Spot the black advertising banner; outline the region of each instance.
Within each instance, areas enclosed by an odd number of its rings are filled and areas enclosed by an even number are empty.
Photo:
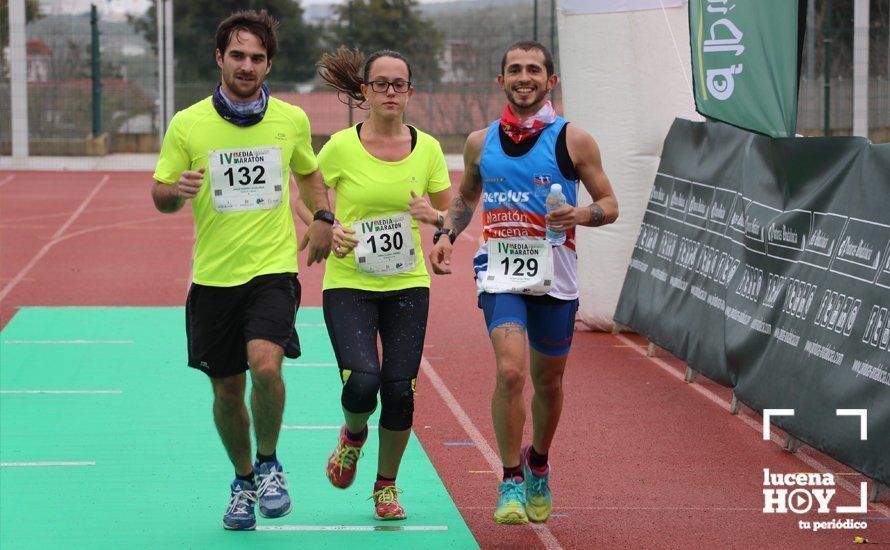
[[[735,385],[735,374],[727,363],[723,337],[715,338],[713,328],[723,326],[725,285],[733,278],[741,259],[723,244],[729,232],[737,193],[735,186],[741,179],[743,167],[736,149],[742,144],[717,141],[719,136],[702,132],[688,138],[699,140],[694,145],[684,141],[685,136],[674,137],[677,131],[673,128],[665,144],[661,161],[615,315],[616,321],[648,336],[649,340],[670,351],[707,376],[727,386]],[[691,168],[690,153],[694,150],[707,150],[709,154],[696,157],[695,174],[713,174],[712,178],[683,177]],[[703,183],[719,177],[720,184]]]
[[[803,441],[885,484],[890,484],[890,207],[890,145],[874,145],[861,138],[767,138],[718,123],[697,123],[677,119],[671,128],[615,315],[615,322],[633,328],[710,378],[735,389],[736,396],[753,409],[793,409],[794,415],[773,416],[773,422]]]

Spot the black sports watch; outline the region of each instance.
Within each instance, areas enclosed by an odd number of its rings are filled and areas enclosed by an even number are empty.
[[[334,213],[328,210],[321,209],[316,211],[313,217],[313,220],[318,220],[326,222],[332,225],[335,223],[335,218]]]
[[[451,243],[453,245],[458,235],[451,229],[447,228],[443,228],[436,231],[433,236],[433,243],[436,244],[442,235],[447,235]]]

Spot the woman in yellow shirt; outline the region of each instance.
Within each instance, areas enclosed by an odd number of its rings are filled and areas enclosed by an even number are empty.
[[[428,313],[430,278],[424,262],[418,222],[441,226],[451,197],[449,177],[441,147],[434,138],[403,123],[403,114],[413,92],[410,66],[403,55],[389,50],[374,52],[363,65],[363,54],[341,47],[335,54],[323,54],[318,73],[334,88],[356,101],[359,107],[370,110],[366,120],[333,135],[317,157],[326,185],[334,190],[337,222],[334,231],[334,254],[326,263],[323,298],[324,317],[339,366],[343,386],[341,402],[346,420],[326,467],[327,475],[332,484],[343,489],[351,485],[367,434],[367,419],[376,410],[379,391],[380,402],[378,475],[374,486],[375,518],[383,520],[405,519],[406,514],[399,502],[395,481],[412,426],[414,391],[422,354]],[[382,364],[378,357],[378,334],[382,345]]]

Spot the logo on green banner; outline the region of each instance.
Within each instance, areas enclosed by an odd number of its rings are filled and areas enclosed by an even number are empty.
[[[776,137],[793,136],[796,128],[797,102],[798,1],[752,0],[691,0],[689,6],[694,88],[696,107],[699,113],[738,127]]]

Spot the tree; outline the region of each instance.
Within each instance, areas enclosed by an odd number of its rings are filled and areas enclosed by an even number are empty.
[[[0,37],[2,37],[2,47],[8,45],[8,0],[0,0]],[[25,9],[26,23],[42,17],[42,13],[40,9],[39,0],[26,0],[25,5]]]
[[[8,4],[8,0],[0,0],[0,51],[9,45],[9,22],[8,17],[9,11]],[[40,9],[39,0],[26,0],[25,5],[25,10],[26,22],[30,22],[37,19],[41,18],[43,15]],[[7,75],[7,70],[4,58],[0,55],[0,75]]]
[[[430,102],[436,124],[433,131],[449,134],[467,133],[484,126],[499,115],[504,107],[504,95],[496,83],[504,50],[518,39],[533,38],[533,5],[529,0],[497,1],[479,2],[473,6],[439,12],[435,19],[436,25],[445,36],[449,61],[447,73],[443,75],[443,85],[436,90],[448,93],[449,100]],[[550,0],[542,0],[539,7],[539,39],[552,50],[556,49],[550,43]],[[557,87],[553,97],[560,93]],[[553,51],[554,56],[558,57],[558,51]]]
[[[481,5],[440,15],[437,19],[437,26],[444,32],[452,50],[452,74],[447,76],[446,80],[479,82],[489,82],[494,80],[501,69],[500,65],[504,50],[511,44],[521,39],[531,39],[533,35],[533,14],[531,2],[524,0],[511,4],[504,3],[500,4]],[[549,0],[540,2],[541,7],[539,15],[539,39],[558,58],[556,48],[550,42],[550,23],[549,9],[542,8],[549,5]]]
[[[178,82],[214,82],[219,80],[219,70],[215,62],[215,32],[220,21],[229,14],[239,10],[265,8],[279,23],[279,50],[273,61],[273,71],[269,74],[273,81],[305,81],[313,76],[315,62],[318,57],[317,31],[303,22],[303,8],[298,0],[266,0],[262,3],[248,1],[226,0],[179,0],[173,2],[173,18],[175,77]],[[156,51],[157,45],[157,0],[152,0],[147,12],[142,17],[129,17],[130,21]]]
[[[358,48],[367,55],[381,49],[391,49],[404,54],[410,62],[415,81],[439,82],[442,73],[438,63],[443,43],[442,35],[431,22],[423,19],[417,7],[417,0],[348,0],[344,3],[335,7],[337,21],[329,30],[327,40],[328,46],[332,51],[340,45],[346,45],[351,48]]]

